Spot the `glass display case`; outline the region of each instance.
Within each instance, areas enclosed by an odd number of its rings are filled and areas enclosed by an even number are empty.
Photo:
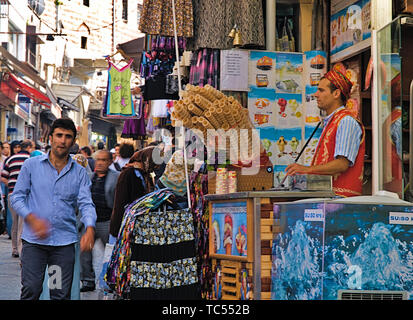
[[[379,190],[389,191],[398,194],[401,199],[405,199],[410,196],[409,176],[413,176],[409,173],[409,156],[411,148],[409,113],[410,115],[410,99],[411,95],[409,86],[412,80],[412,63],[413,57],[407,53],[412,50],[412,38],[413,16],[399,16],[383,28],[377,31],[377,71],[377,93],[378,139],[379,167],[378,178]]]

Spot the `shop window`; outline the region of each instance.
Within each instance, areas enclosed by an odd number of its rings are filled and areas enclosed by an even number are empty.
[[[276,10],[276,19],[277,41],[277,51],[291,51],[295,52],[299,51],[298,45],[299,43],[299,4],[283,4],[277,3]],[[288,43],[284,41],[286,35],[288,38]]]
[[[125,21],[129,20],[128,19],[128,0],[122,0],[122,19]]]

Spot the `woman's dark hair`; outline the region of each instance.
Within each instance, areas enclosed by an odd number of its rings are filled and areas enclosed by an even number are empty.
[[[21,145],[21,141],[17,140],[15,140],[11,142],[10,145],[10,156],[16,154],[14,153],[14,149],[16,146],[20,146]]]
[[[71,119],[67,118],[61,118],[57,119],[52,123],[51,130],[49,135],[52,136],[56,128],[61,128],[72,131],[74,135],[73,138],[76,138],[77,131],[74,123]]]
[[[86,153],[88,157],[90,157],[92,153],[90,148],[87,146],[85,146],[80,149]]]
[[[119,148],[119,154],[122,158],[127,159],[125,158],[130,158],[134,153],[134,147],[132,144],[126,143],[122,143]]]

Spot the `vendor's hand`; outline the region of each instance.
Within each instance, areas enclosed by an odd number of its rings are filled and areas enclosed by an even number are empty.
[[[85,234],[81,237],[80,242],[80,250],[83,251],[90,251],[93,249],[94,243],[94,238],[95,232],[93,227],[87,227]]]
[[[38,238],[40,239],[44,239],[48,237],[49,235],[50,225],[48,221],[44,219],[40,218],[36,216],[32,213],[30,213],[30,214],[26,216],[25,220],[32,230],[33,234]]]
[[[305,166],[295,163],[288,165],[286,169],[285,170],[287,176],[290,175],[301,174],[305,174],[310,173],[310,168],[309,166]]]

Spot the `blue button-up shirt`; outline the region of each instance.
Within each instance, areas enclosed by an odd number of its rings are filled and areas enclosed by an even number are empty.
[[[32,243],[55,246],[67,245],[78,241],[78,234],[76,224],[76,207],[80,210],[81,220],[85,227],[95,226],[96,218],[96,214],[95,207],[92,201],[90,188],[91,182],[85,169],[77,163],[70,157],[67,164],[59,173],[49,160],[49,154],[46,154],[28,159],[24,162],[18,177],[16,185],[10,199],[10,204],[18,214],[24,218],[30,213],[34,214],[38,217],[48,220],[50,225],[49,236],[44,239],[40,239],[35,236],[29,226],[25,222],[23,228],[22,239]]]

